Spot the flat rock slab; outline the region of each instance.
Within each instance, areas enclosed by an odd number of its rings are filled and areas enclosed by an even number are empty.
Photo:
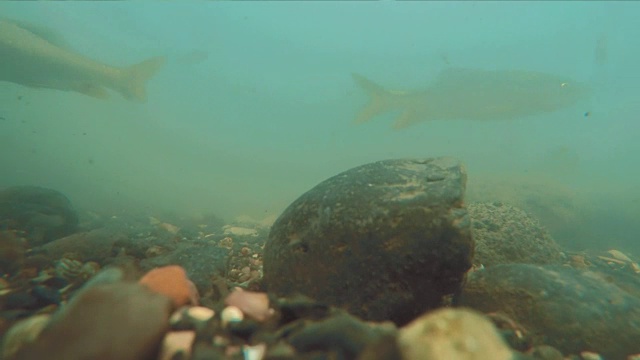
[[[456,292],[471,264],[474,245],[470,230],[470,221],[462,202],[465,190],[466,173],[460,162],[452,158],[430,158],[415,160],[386,160],[360,166],[325,180],[292,203],[274,223],[264,250],[264,280],[269,291],[282,295],[301,293],[328,304],[344,308],[351,313],[369,320],[391,320],[399,324],[405,324],[426,310],[440,306],[443,296]]]
[[[477,309],[486,313],[501,312],[513,319],[529,331],[535,345],[545,344],[553,346],[567,354],[575,354],[585,351],[599,352],[607,359],[624,359],[628,355],[640,352],[640,299],[619,287],[608,275],[593,271],[581,271],[567,267],[547,265],[541,266],[522,264],[504,264],[474,272],[469,277],[459,299],[459,304]]]

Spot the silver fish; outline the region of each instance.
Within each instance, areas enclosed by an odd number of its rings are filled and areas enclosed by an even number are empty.
[[[352,74],[355,81],[370,97],[370,101],[359,113],[355,119],[355,123],[364,123],[376,116],[391,110],[401,110],[400,115],[395,119],[394,128],[399,129],[427,120],[450,120],[454,119],[491,120],[512,119],[554,111],[571,106],[589,95],[590,91],[588,86],[564,77],[539,72],[511,70],[493,71],[458,68],[449,68],[439,74],[432,85],[421,91],[400,91],[388,90],[359,74]]]
[[[107,88],[119,93],[128,100],[142,102],[146,100],[146,82],[161,68],[165,61],[164,57],[155,57],[129,67],[115,67],[96,61],[77,53],[70,49],[53,42],[51,37],[44,37],[42,31],[31,32],[28,28],[11,21],[0,19],[0,81],[5,81],[36,88],[45,88],[76,92],[97,98],[108,98]]]

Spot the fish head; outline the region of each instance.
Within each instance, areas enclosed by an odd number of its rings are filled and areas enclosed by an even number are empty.
[[[533,94],[539,105],[548,111],[552,111],[571,106],[587,98],[591,95],[591,88],[588,84],[562,77],[552,77],[544,76],[539,79],[537,86],[533,87],[535,90]]]
[[[591,95],[591,88],[588,84],[577,81],[569,80],[560,82],[557,96],[566,99],[565,101],[574,102],[587,98]]]

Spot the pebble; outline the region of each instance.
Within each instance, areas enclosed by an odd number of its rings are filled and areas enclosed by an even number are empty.
[[[260,292],[246,291],[237,288],[229,294],[225,300],[225,304],[231,306],[236,307],[244,314],[260,322],[267,320],[274,312],[270,307],[268,295],[265,293]]]
[[[28,291],[17,291],[6,295],[3,300],[3,305],[4,309],[32,309],[37,308],[38,304],[38,299]]]
[[[404,360],[513,360],[513,354],[489,319],[478,312],[467,309],[444,308],[439,310],[428,312],[401,329],[397,343]]]
[[[191,347],[196,335],[195,331],[189,330],[184,331],[173,331],[166,334],[163,340],[162,347],[160,353],[159,360],[172,360],[177,358],[182,359],[187,359],[191,354]]]
[[[41,315],[36,315],[20,321],[14,324],[7,332],[4,336],[2,344],[2,354],[1,358],[6,359],[15,354],[23,346],[36,340],[44,328],[49,322],[50,316],[43,314]]]
[[[38,301],[39,306],[45,306],[53,304],[61,304],[62,298],[58,290],[54,289],[45,286],[39,285],[35,285],[32,290],[32,294]]]
[[[208,308],[199,306],[194,306],[196,307],[192,307],[187,310],[187,315],[194,320],[201,323],[209,321],[215,314],[216,313],[212,310]]]
[[[234,306],[227,306],[222,310],[221,315],[221,319],[223,327],[226,327],[229,323],[236,322],[241,322],[244,318],[244,314],[238,307]]]
[[[592,352],[585,351],[580,353],[582,360],[603,360],[602,356],[600,354]]]
[[[149,291],[137,283],[120,282],[112,284],[104,284],[82,289],[76,293],[66,306],[62,307],[52,315],[50,323],[40,334],[38,341],[22,348],[14,355],[13,360],[39,359],[58,360],[81,359],[92,359],[96,360],[107,359],[129,360],[152,359],[160,347],[163,338],[168,328],[168,320],[172,305],[169,298]]]
[[[176,308],[189,304],[191,302],[194,287],[190,284],[185,271],[181,266],[172,265],[154,269],[146,273],[138,282],[155,292],[166,296],[170,298]]]

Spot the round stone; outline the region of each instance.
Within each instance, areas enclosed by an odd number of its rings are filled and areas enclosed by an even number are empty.
[[[430,158],[415,160],[385,160],[357,167],[328,179],[301,196],[288,207],[273,225],[264,252],[264,278],[268,291],[281,295],[301,293],[328,304],[341,307],[354,314],[369,320],[391,320],[399,324],[406,323],[426,310],[439,306],[444,296],[455,292],[459,287],[466,271],[470,268],[474,245],[470,231],[470,221],[463,202],[467,174],[458,160],[450,158]]]

